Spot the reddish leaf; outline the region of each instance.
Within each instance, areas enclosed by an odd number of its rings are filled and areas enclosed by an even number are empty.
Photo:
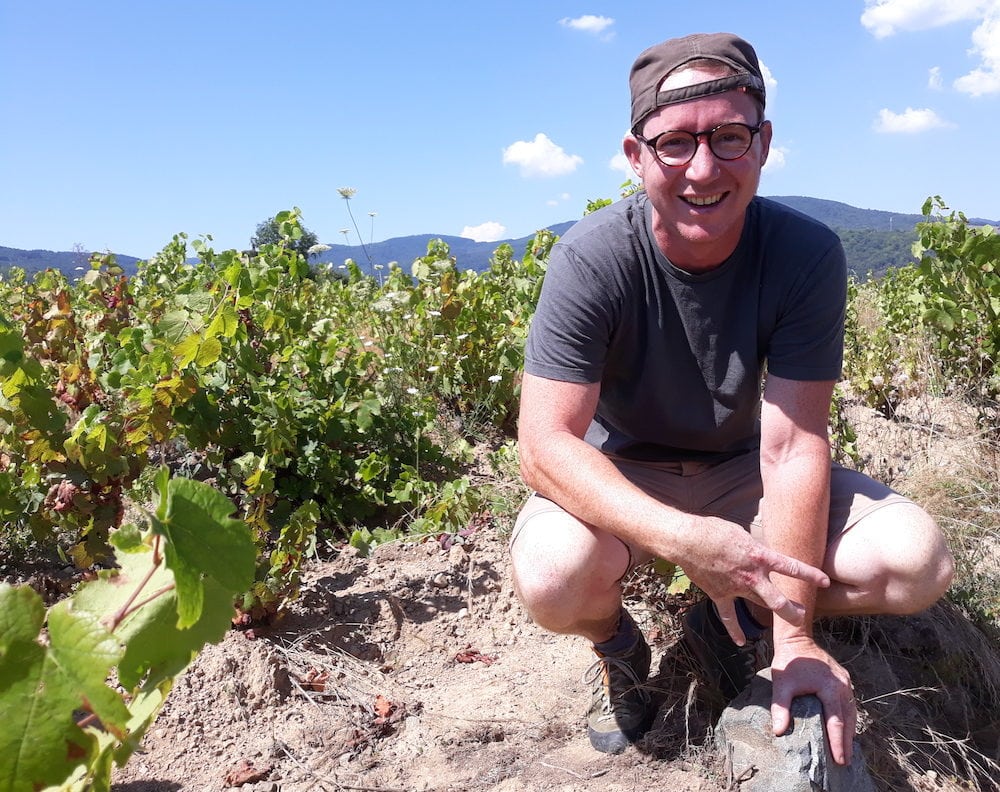
[[[261,768],[255,767],[252,763],[245,759],[243,759],[233,768],[227,772],[224,779],[227,786],[232,787],[236,787],[263,780],[271,773],[272,767],[268,766]]]
[[[469,663],[480,662],[486,665],[490,665],[497,660],[496,656],[485,655],[470,646],[455,655],[455,661],[459,663]]]
[[[396,709],[396,705],[382,695],[377,695],[375,700],[374,709],[375,713],[378,718],[388,719]]]

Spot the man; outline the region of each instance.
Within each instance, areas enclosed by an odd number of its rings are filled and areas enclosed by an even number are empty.
[[[844,255],[838,239],[827,227],[755,194],[773,133],[765,114],[765,87],[756,55],[750,44],[730,34],[700,34],[663,42],[642,53],[631,70],[632,126],[622,145],[645,190],[583,218],[554,247],[527,346],[519,431],[523,478],[536,491],[518,517],[511,543],[515,585],[526,610],[544,629],[587,637],[597,655],[588,730],[594,748],[617,754],[642,732],[651,716],[643,686],[650,668],[650,648],[622,605],[620,580],[637,564],[657,556],[677,563],[708,597],[684,615],[685,640],[710,681],[730,698],[747,684],[755,671],[754,652],[771,631],[774,732],[787,730],[792,697],[815,693],[823,703],[830,753],[841,764],[849,762],[857,714],[849,674],[813,639],[813,620],[824,615],[913,612],[926,608],[942,595],[952,578],[952,559],[934,521],[916,505],[859,473],[831,465],[827,426],[832,391],[841,369],[846,287]]]

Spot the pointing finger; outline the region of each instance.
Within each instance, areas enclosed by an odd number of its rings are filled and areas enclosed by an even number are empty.
[[[745,634],[739,624],[738,618],[736,614],[734,599],[726,599],[715,602],[715,606],[720,619],[734,643],[738,646],[743,646],[746,642]]]
[[[774,552],[768,557],[767,562],[773,571],[786,576],[793,577],[823,588],[829,587],[830,583],[829,576],[821,570],[796,559]]]
[[[805,609],[803,605],[789,599],[775,586],[769,580],[765,579],[757,586],[756,593],[765,606],[771,610],[779,617],[790,624],[798,626],[804,623],[805,617]]]

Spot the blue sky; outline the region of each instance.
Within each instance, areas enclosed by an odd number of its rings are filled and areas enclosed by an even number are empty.
[[[0,0],[0,245],[21,248],[105,250],[148,258],[183,230],[192,238],[210,234],[216,249],[245,248],[258,222],[294,205],[301,208],[305,224],[326,243],[359,242],[338,187],[355,188],[351,207],[365,242],[418,233],[464,235],[486,240],[524,236],[543,226],[579,217],[588,199],[616,196],[627,175],[619,154],[629,115],[628,69],[640,50],[663,39],[692,32],[729,30],[751,40],[770,76],[768,115],[776,127],[772,155],[759,191],[766,195],[808,195],[875,209],[914,213],[934,193],[968,215],[1000,220],[1000,0],[802,0],[632,3],[517,0],[505,2],[288,0],[284,2]]]

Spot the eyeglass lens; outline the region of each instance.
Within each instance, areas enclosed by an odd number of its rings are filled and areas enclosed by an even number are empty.
[[[724,160],[731,160],[740,158],[749,150],[755,130],[743,124],[733,123],[718,127],[708,133],[708,145],[715,156]],[[696,135],[688,131],[679,130],[666,132],[655,139],[655,149],[658,156],[666,165],[684,165],[693,158],[696,152],[698,143]]]

